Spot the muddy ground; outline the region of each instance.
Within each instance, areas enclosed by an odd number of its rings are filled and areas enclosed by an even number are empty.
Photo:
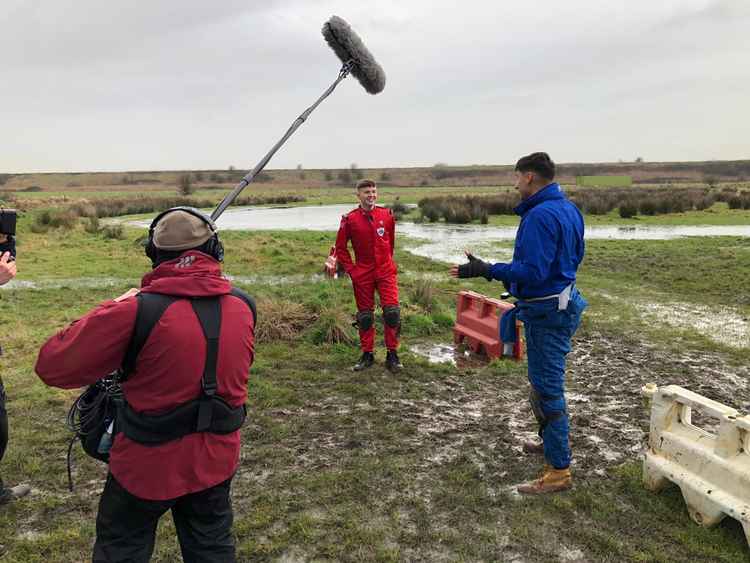
[[[749,366],[730,366],[717,354],[686,351],[678,356],[634,337],[631,341],[614,340],[596,331],[574,337],[573,351],[568,357],[566,394],[571,423],[571,438],[575,469],[582,477],[599,474],[606,467],[637,457],[647,437],[648,412],[640,388],[647,383],[680,385],[706,397],[746,412],[750,411]],[[459,371],[441,379],[421,382],[424,394],[422,398],[379,397],[376,405],[370,402],[352,403],[349,396],[331,396],[323,403],[306,404],[298,408],[273,411],[271,415],[282,418],[294,417],[304,421],[301,427],[315,428],[314,420],[334,415],[350,420],[355,436],[350,435],[345,424],[330,433],[316,431],[314,436],[297,435],[286,446],[296,450],[301,468],[334,463],[343,452],[362,447],[377,449],[388,444],[358,444],[355,427],[376,407],[386,419],[407,423],[413,430],[402,440],[401,447],[423,451],[426,462],[446,461],[460,454],[473,438],[483,441],[488,435],[497,437],[487,443],[488,450],[475,461],[481,465],[484,454],[510,460],[523,455],[519,440],[536,437],[536,424],[528,406],[528,385],[525,378],[514,375],[482,380],[480,385],[461,369],[479,366],[483,361],[459,362]],[[694,413],[693,422],[709,430],[716,425]],[[409,378],[409,369],[400,377]]]
[[[310,475],[332,473],[343,497],[359,497],[360,508],[368,512],[401,560],[597,561],[614,559],[594,557],[587,547],[574,544],[529,545],[529,538],[514,538],[511,519],[515,509],[498,509],[502,506],[527,503],[515,493],[514,485],[535,476],[543,460],[522,453],[520,440],[534,436],[537,428],[527,404],[528,390],[523,363],[497,373],[481,362],[459,362],[457,368],[445,367],[442,376],[419,376],[419,366],[413,366],[396,379],[377,367],[361,376],[344,373],[334,379],[291,382],[300,396],[309,396],[298,405],[269,409],[244,433],[248,446],[238,478],[246,486],[235,488],[239,509],[252,503],[259,489],[287,487],[275,500],[289,509],[290,502],[324,528],[336,520],[335,495],[329,500],[311,492]],[[750,409],[749,369],[732,367],[719,354],[697,353],[672,354],[634,336],[613,338],[596,330],[581,330],[569,356],[567,393],[571,420],[574,478],[578,488],[609,479],[609,469],[640,458],[648,432],[648,413],[639,389],[646,383],[676,384],[739,409]],[[469,551],[459,543],[431,544],[429,540],[460,532],[467,525],[478,538],[490,533],[485,545]],[[320,541],[315,549],[285,550],[286,561],[308,561],[322,554]],[[259,539],[273,544],[273,537],[286,532],[279,521]],[[694,414],[695,423],[710,429],[711,423]],[[491,515],[490,525],[478,514]],[[476,486],[482,491],[471,498]]]

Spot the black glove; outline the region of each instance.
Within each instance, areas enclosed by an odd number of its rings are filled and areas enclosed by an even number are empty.
[[[483,261],[470,254],[466,254],[470,262],[458,266],[458,277],[462,278],[485,277],[489,282],[492,279],[489,271],[491,264]]]

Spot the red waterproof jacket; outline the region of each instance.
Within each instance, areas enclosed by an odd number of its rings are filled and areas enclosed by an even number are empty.
[[[133,495],[147,500],[166,500],[203,490],[226,480],[236,471],[240,450],[240,432],[225,434],[196,433],[156,446],[147,446],[131,441],[121,433],[116,435],[110,454],[110,471],[118,482]],[[125,399],[135,411],[150,414],[160,414],[199,397],[206,352],[206,342],[199,322],[189,300],[179,300],[172,304],[154,327],[137,358],[135,369],[123,385]],[[238,297],[230,295],[231,285],[221,274],[219,262],[199,251],[189,251],[177,259],[163,263],[143,277],[141,291],[188,297],[221,296],[221,319],[217,368],[217,394],[234,407],[246,402],[249,370],[254,356],[254,320],[248,305]],[[49,339],[41,348],[35,369],[40,378],[48,385],[69,389],[91,384],[121,366],[134,326],[137,307],[136,297],[130,297],[119,302],[106,301]]]
[[[390,209],[380,206],[375,206],[370,213],[365,211],[362,207],[358,207],[342,217],[336,240],[336,254],[344,269],[354,280],[367,275],[373,275],[377,278],[382,278],[394,275],[397,271],[393,256],[395,244],[395,220]],[[352,261],[347,244],[351,240],[354,251],[356,263]]]

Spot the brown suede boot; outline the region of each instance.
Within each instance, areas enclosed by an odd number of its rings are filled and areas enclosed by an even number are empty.
[[[522,452],[529,454],[544,454],[544,446],[543,442],[537,442],[533,440],[527,440],[522,442]]]
[[[517,487],[518,492],[522,494],[541,494],[557,492],[572,488],[572,476],[569,468],[563,469],[556,469],[546,464],[541,477],[532,481],[522,484]]]

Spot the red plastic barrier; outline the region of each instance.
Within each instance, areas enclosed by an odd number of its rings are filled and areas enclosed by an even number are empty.
[[[453,329],[454,335],[454,343],[459,344],[466,340],[469,347],[477,353],[483,350],[488,357],[495,358],[503,356],[504,343],[500,340],[499,327],[499,319],[505,311],[514,307],[511,303],[487,297],[481,294],[471,291],[460,291],[457,300],[457,310],[456,321]],[[521,339],[521,323],[517,321],[516,326],[516,341],[513,345],[512,354],[504,356],[520,360],[523,356],[523,345]]]

